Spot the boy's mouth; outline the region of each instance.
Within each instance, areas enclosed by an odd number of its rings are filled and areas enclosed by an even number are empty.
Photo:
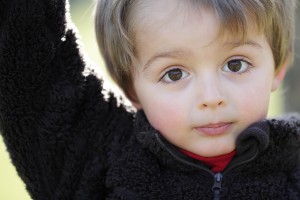
[[[231,128],[232,124],[232,122],[220,122],[218,123],[212,123],[201,126],[196,128],[196,129],[199,133],[212,136],[217,135],[221,135],[226,133]]]

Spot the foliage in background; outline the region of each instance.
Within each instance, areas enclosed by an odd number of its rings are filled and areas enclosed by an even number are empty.
[[[292,67],[287,74],[287,76],[285,80],[285,89],[284,98],[285,96],[284,104],[284,108],[285,112],[294,112],[296,111],[300,113],[300,83],[299,74],[300,76],[300,20],[297,19],[300,19],[300,1],[298,1],[298,9],[296,13],[296,27],[295,48],[295,52],[294,63]]]

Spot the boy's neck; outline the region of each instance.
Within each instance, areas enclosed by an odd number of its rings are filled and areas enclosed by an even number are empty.
[[[217,156],[213,157],[204,157],[193,153],[185,150],[181,149],[181,152],[187,155],[192,158],[200,161],[209,166],[214,173],[221,172],[224,170],[231,161],[236,154],[236,150],[233,151],[227,154]]]

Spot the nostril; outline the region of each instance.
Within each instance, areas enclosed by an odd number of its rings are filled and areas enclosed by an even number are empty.
[[[212,103],[203,103],[201,107],[204,109],[205,108],[211,107],[212,108],[216,108],[224,105],[224,102],[222,101],[218,102]]]

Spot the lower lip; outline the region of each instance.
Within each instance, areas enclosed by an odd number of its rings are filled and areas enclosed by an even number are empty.
[[[232,125],[231,123],[227,123],[229,124],[225,124],[217,127],[200,127],[196,128],[197,131],[203,134],[213,136],[225,134],[230,129]]]

